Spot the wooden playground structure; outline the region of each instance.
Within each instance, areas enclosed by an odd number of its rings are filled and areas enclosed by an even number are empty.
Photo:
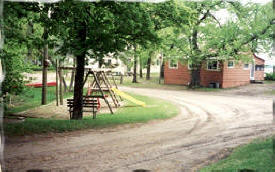
[[[118,91],[118,87],[110,69],[106,69],[94,70],[90,68],[85,68],[85,76],[83,84],[83,88],[87,85],[87,90],[86,95],[83,95],[83,112],[92,112],[94,120],[96,118],[96,114],[101,107],[100,99],[103,99],[108,107],[111,114],[115,113],[112,108],[111,103],[113,103],[115,108],[120,107],[120,103],[123,99],[114,92]],[[63,89],[66,83],[63,73],[64,70],[71,70],[73,75],[76,67],[58,67],[56,74],[56,101],[57,99],[56,105],[63,105]],[[73,110],[73,99],[67,99],[67,105],[69,109],[70,117],[71,118]],[[110,97],[110,99],[107,98]]]

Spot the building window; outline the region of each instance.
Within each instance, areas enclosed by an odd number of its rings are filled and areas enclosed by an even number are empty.
[[[173,69],[177,69],[178,67],[178,61],[175,59],[170,59],[169,62],[169,68]]]
[[[219,64],[218,60],[210,60],[208,61],[207,62],[207,69],[210,70],[219,70]]]
[[[256,71],[264,71],[264,65],[256,65],[255,68]]]
[[[249,64],[247,63],[245,64],[244,65],[244,69],[249,69]]]
[[[234,68],[234,64],[235,66],[234,61],[235,60],[229,60],[228,63],[228,68]]]

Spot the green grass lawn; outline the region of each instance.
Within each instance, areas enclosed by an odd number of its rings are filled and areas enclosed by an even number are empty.
[[[275,81],[266,80],[265,79],[264,84],[275,84]]]
[[[6,115],[13,114],[11,113],[16,113],[27,110],[28,109],[40,106],[41,105],[42,89],[43,88],[38,88],[28,87],[24,89],[24,90],[21,94],[16,96],[12,96],[11,100],[12,104],[12,106],[11,106],[6,103],[5,114]],[[49,103],[55,100],[55,87],[48,87],[47,90],[47,103]],[[66,92],[68,93],[64,93],[64,98],[66,98],[71,96],[74,94],[71,92]]]
[[[266,93],[268,94],[275,95],[275,90],[273,90],[268,92]]]
[[[249,144],[236,148],[230,156],[225,159],[213,164],[203,168],[199,171],[204,172],[221,171],[232,172],[236,172],[241,169],[249,169],[261,172],[268,172],[275,171],[275,160],[273,157],[272,159],[273,147],[272,140],[273,139],[269,138],[264,140],[260,139],[256,140]]]
[[[126,103],[126,105],[117,110],[114,114],[103,114],[97,115],[97,119],[94,120],[90,117],[86,117],[82,120],[67,120],[51,119],[31,118],[27,118],[24,122],[18,123],[10,123],[4,124],[4,130],[6,135],[25,135],[37,133],[58,132],[63,132],[76,130],[83,129],[89,129],[96,128],[109,127],[121,124],[138,123],[144,123],[156,119],[164,119],[172,117],[178,114],[179,112],[178,108],[174,105],[168,102],[162,100],[136,95],[131,95],[135,98],[146,103],[146,107],[137,106],[129,102]]]

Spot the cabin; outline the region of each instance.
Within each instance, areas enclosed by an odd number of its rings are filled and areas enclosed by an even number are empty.
[[[210,59],[204,62],[203,63],[200,70],[200,85],[204,87],[224,88],[228,88],[246,85],[252,82],[260,81],[264,81],[264,68],[265,60],[259,57],[254,54],[251,54],[252,62],[246,63],[240,61],[232,60],[228,60],[224,62],[216,59]],[[167,84],[185,85],[189,85],[191,81],[191,64],[182,64],[181,62],[174,60],[169,60],[165,62],[164,71],[164,83]]]

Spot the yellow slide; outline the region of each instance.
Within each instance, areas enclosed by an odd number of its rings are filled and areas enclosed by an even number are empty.
[[[145,102],[140,101],[125,93],[115,88],[112,88],[112,89],[114,92],[116,94],[134,103],[141,106],[145,107],[146,106]]]

